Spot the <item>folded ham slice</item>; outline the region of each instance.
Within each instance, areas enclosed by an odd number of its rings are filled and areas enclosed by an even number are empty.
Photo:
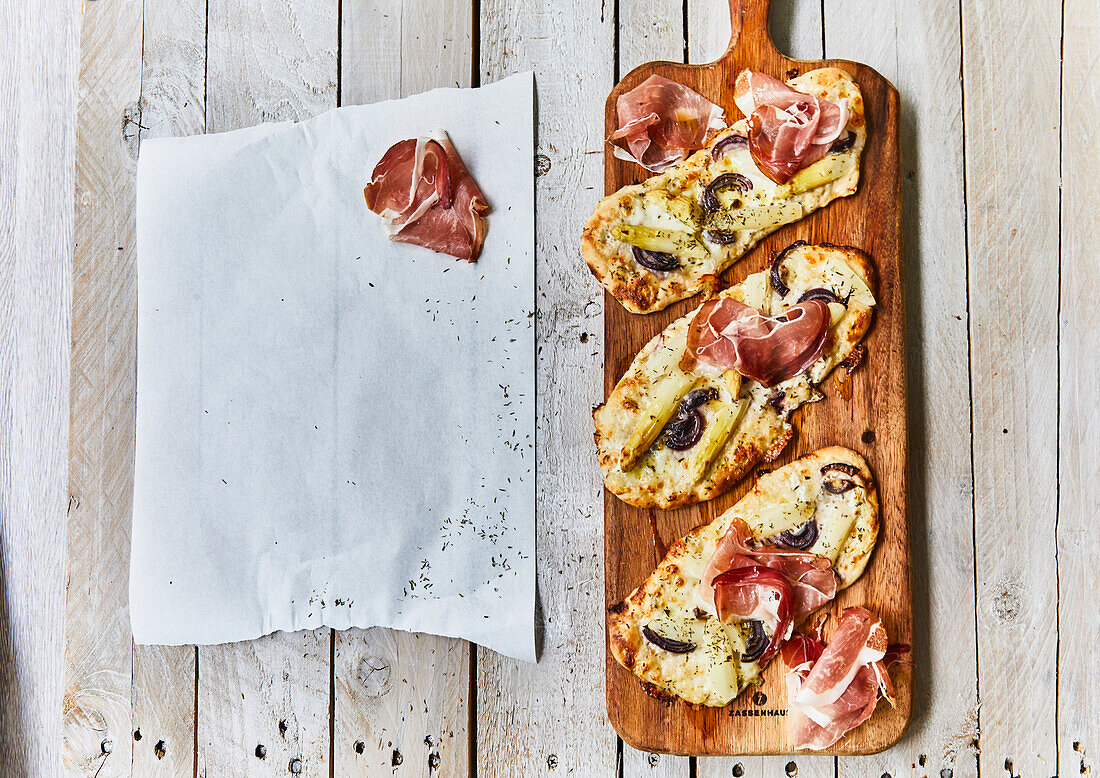
[[[736,105],[748,119],[748,136],[750,152],[761,171],[780,184],[786,183],[794,174],[826,155],[832,144],[844,134],[849,118],[847,103],[833,101],[799,92],[773,77],[745,69],[736,78],[734,96]]]
[[[762,565],[775,570],[786,578],[792,587],[792,616],[796,619],[820,607],[835,597],[837,586],[837,578],[828,558],[818,556],[810,552],[765,545],[750,546],[751,530],[742,519],[734,517],[704,569],[698,592],[700,599],[711,609],[715,607],[714,580],[721,573],[741,567]]]
[[[783,659],[788,668],[786,677],[790,714],[788,719],[793,747],[801,749],[820,750],[828,748],[871,716],[881,695],[893,704],[893,689],[886,666],[905,649],[888,651],[886,631],[881,622],[866,609],[855,607],[844,610],[837,629],[826,646],[818,638],[796,632],[781,648]]]
[[[638,86],[618,97],[616,106],[619,128],[607,139],[615,148],[616,157],[635,162],[653,172],[660,172],[686,158],[689,152],[704,147],[709,130],[724,127],[724,111],[719,107],[686,86],[657,75],[652,75]]]
[[[734,369],[744,376],[767,386],[775,385],[805,370],[819,358],[826,348],[831,318],[828,304],[820,300],[808,300],[791,307],[783,317],[772,318],[741,302],[729,297],[714,298],[704,304],[689,326],[686,351],[700,361],[726,369]]]
[[[481,251],[486,232],[484,215],[489,209],[486,200],[445,133],[436,130],[430,137],[402,140],[392,146],[374,168],[371,181],[363,190],[368,208],[382,216],[391,240],[406,242],[475,262]]]
[[[763,662],[773,654],[794,621],[832,600],[836,594],[838,581],[829,559],[808,552],[766,545],[750,546],[751,531],[744,521],[736,516],[706,565],[697,595],[722,621],[756,619],[766,622],[773,628],[772,643],[761,658]]]
[[[779,649],[780,645],[787,636],[793,622],[791,585],[779,572],[763,565],[750,565],[729,570],[716,576],[712,583],[715,606],[719,620],[726,623],[757,620],[770,626],[773,633],[768,645],[756,661],[766,663]]]

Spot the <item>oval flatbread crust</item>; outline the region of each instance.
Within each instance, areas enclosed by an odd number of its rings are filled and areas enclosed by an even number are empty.
[[[865,570],[879,533],[879,504],[873,476],[864,458],[844,447],[826,447],[759,478],[753,489],[712,523],[695,529],[671,546],[665,558],[645,582],[621,602],[611,607],[607,616],[610,651],[618,663],[635,674],[651,694],[666,699],[678,698],[694,705],[725,706],[735,699],[749,684],[760,683],[762,667],[756,662],[740,662],[746,637],[739,627],[722,625],[706,608],[697,592],[706,565],[735,517],[747,523],[757,541],[803,524],[808,509],[819,524],[819,536],[811,552],[831,559],[841,590],[855,582]],[[857,486],[839,495],[823,490],[823,466],[839,463],[858,470]],[[696,644],[695,650],[681,655],[661,649],[643,637],[642,630],[646,626],[664,637]]]
[[[774,289],[767,272],[754,274],[720,295],[737,299],[773,317],[785,313],[807,290],[827,289],[846,302],[846,306],[833,305],[840,317],[832,323],[831,338],[822,356],[804,372],[769,388],[735,373],[684,359],[688,328],[698,309],[672,323],[643,348],[605,402],[594,410],[596,450],[607,488],[625,502],[640,507],[672,508],[707,500],[726,492],[759,462],[776,457],[794,432],[789,417],[800,405],[823,398],[817,387],[833,369],[852,355],[870,326],[875,300],[872,291],[872,268],[868,257],[856,248],[795,244],[785,251],[780,268],[787,293]],[[694,389],[712,390],[718,397],[698,408],[705,421],[703,440],[686,450],[678,452],[664,444],[661,432],[682,397]]]
[[[846,100],[850,113],[848,129],[854,136],[852,146],[818,161],[815,170],[801,180],[792,179],[786,187],[775,184],[756,167],[746,147],[712,159],[711,148],[729,135],[746,135],[746,121],[742,119],[717,134],[706,149],[700,150],[666,171],[637,184],[628,185],[600,201],[582,232],[582,254],[595,278],[632,313],[651,313],[703,290],[707,276],[720,274],[762,239],[783,225],[800,219],[840,197],[852,195],[858,187],[861,155],[868,135],[860,89],[844,70],[823,67],[786,82],[799,91],[836,101]],[[735,230],[732,242],[721,244],[708,240],[700,222],[699,204],[704,190],[716,177],[730,173],[744,175],[754,183],[745,200],[783,216],[783,222],[773,226]],[[633,246],[622,239],[623,225],[663,230],[691,236],[693,250],[677,254],[682,266],[669,272],[650,271],[635,260]]]

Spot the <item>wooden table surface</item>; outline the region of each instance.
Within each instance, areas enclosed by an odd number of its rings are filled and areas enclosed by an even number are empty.
[[[728,39],[726,0],[90,0],[0,4],[0,417],[0,774],[16,776],[464,776],[796,776],[999,776],[1031,778],[1088,774],[1100,749],[1100,670],[1095,669],[1100,517],[1100,265],[1094,248],[1100,180],[1100,91],[1092,74],[1100,49],[1100,6],[1093,0],[1040,0],[1020,5],[987,0],[775,0],[772,27],[778,47],[796,56],[849,58],[871,64],[900,89],[909,366],[916,683],[912,727],[897,747],[874,757],[669,758],[634,752],[617,740],[604,711],[601,490],[592,451],[590,407],[602,399],[602,293],[579,259],[578,232],[602,189],[603,101],[618,75],[646,59],[713,59]],[[537,664],[519,663],[455,640],[377,630],[283,634],[229,647],[137,648],[129,636],[126,587],[134,412],[134,169],[141,138],[221,131],[449,85],[487,83],[526,68],[536,72],[538,98],[537,219],[539,442]]]

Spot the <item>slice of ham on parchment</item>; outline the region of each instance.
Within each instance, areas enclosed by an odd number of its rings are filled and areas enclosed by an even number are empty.
[[[618,128],[607,140],[615,147],[615,156],[638,164],[653,172],[660,172],[685,159],[690,152],[704,147],[709,130],[724,128],[724,110],[688,87],[658,75],[652,75],[638,86],[618,97],[616,105]]]
[[[785,183],[800,170],[825,156],[834,142],[844,135],[849,117],[849,110],[845,102],[837,102],[799,92],[773,77],[746,69],[739,74],[735,83],[735,103],[748,120],[749,151],[760,170],[779,184]]]
[[[752,307],[730,297],[714,298],[704,304],[689,326],[686,351],[697,360],[725,369],[733,369],[745,376],[766,386],[773,386],[805,370],[819,358],[827,346],[831,319],[828,304],[820,300],[807,300],[792,307],[781,317],[769,317]]]
[[[484,216],[489,210],[486,200],[445,133],[435,130],[430,137],[402,140],[392,146],[374,168],[371,181],[363,190],[368,208],[383,217],[391,240],[406,242],[475,262],[481,251],[487,229]]]
[[[880,696],[893,703],[893,687],[886,668],[909,648],[888,646],[885,628],[875,616],[862,607],[845,608],[835,632],[827,645],[817,636],[795,633],[781,648],[783,659],[788,668],[786,677],[790,715],[788,722],[794,747],[799,749],[822,750],[830,746],[871,717]]]
[[[722,621],[755,619],[768,623],[772,628],[773,638],[760,660],[765,662],[778,648],[794,621],[832,600],[837,592],[837,578],[828,559],[808,552],[768,545],[750,545],[751,532],[745,521],[735,517],[706,565],[698,591],[699,599],[714,611]]]

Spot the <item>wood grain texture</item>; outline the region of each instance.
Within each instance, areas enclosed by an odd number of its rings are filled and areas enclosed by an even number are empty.
[[[620,0],[618,34],[618,73],[626,73],[651,59],[684,60],[687,47],[684,8],[673,2],[652,3],[647,0]],[[657,755],[638,750],[625,743],[622,747],[622,776],[645,776],[649,778],[689,778],[692,766],[689,758],[669,755]],[[723,16],[729,15],[723,8]]]
[[[727,55],[712,65],[690,66],[671,63],[648,63],[625,77],[607,99],[606,133],[616,128],[615,99],[655,72],[686,84],[732,111],[732,85],[737,72],[746,65],[781,76],[829,65],[846,68],[862,89],[870,129],[859,192],[773,234],[725,275],[730,281],[765,267],[770,252],[798,238],[858,246],[872,256],[876,271],[875,291],[879,304],[867,343],[868,364],[853,376],[853,396],[846,404],[835,395],[796,414],[796,439],[776,466],[828,444],[844,444],[866,455],[876,476],[882,503],[882,529],[874,558],[861,580],[838,597],[834,611],[850,604],[865,604],[881,616],[893,640],[910,643],[909,555],[904,314],[899,225],[900,210],[897,147],[897,93],[888,82],[866,65],[842,61],[797,62],[780,55],[767,36],[769,2],[730,0],[734,37]],[[762,698],[745,694],[725,709],[692,710],[683,705],[666,706],[647,696],[635,679],[607,656],[608,715],[625,742],[651,750],[701,754],[764,754],[789,752],[789,739],[783,715],[758,715],[758,707],[780,709],[786,693],[777,666],[767,671]],[[636,540],[648,533],[646,515],[605,494],[606,606],[621,600],[653,570],[652,549]],[[687,300],[659,314],[635,317],[608,297],[605,303],[605,342],[614,345],[605,352],[605,392],[610,392],[640,348],[653,335],[699,303]],[[831,749],[830,753],[869,753],[891,746],[902,735],[911,707],[910,666],[895,671],[899,694],[897,707],[881,706],[869,722]],[[746,482],[726,496],[702,505],[657,514],[658,529],[666,543],[728,508],[750,486]],[[605,153],[605,182],[608,193],[636,180],[643,171]]]
[[[521,663],[484,650],[477,653],[477,775],[481,778],[570,773],[598,778],[616,775],[616,738],[604,715],[600,487],[591,438],[591,407],[603,398],[600,387],[603,296],[579,256],[579,231],[601,191],[602,105],[614,78],[614,4],[579,0],[480,0],[480,75],[484,84],[525,69],[535,70],[538,115],[536,180],[537,378],[537,564],[536,641],[538,664]]]
[[[819,59],[824,56],[823,41],[824,26],[821,3],[817,0],[773,0],[769,15],[769,33],[777,49],[789,56],[798,59]],[[801,778],[833,778],[836,768],[835,757],[750,756],[746,757],[701,757],[696,760],[696,778],[729,778],[739,771],[745,778],[764,778],[785,776],[789,771]],[[728,0],[690,0],[688,26],[691,63],[702,64],[716,60],[723,54],[730,41],[730,17]]]
[[[899,138],[902,164],[902,221],[907,309],[911,450],[921,454],[910,459],[910,509],[913,547],[914,657],[916,664],[913,720],[902,742],[888,751],[869,758],[839,759],[838,776],[867,776],[923,774],[935,776],[946,768],[957,778],[976,775],[977,718],[972,503],[973,489],[970,454],[967,315],[960,66],[961,49],[958,0],[936,0],[918,5],[880,0],[825,0],[825,45],[829,55],[855,59],[871,65],[897,85],[901,103]]]
[[[200,777],[284,775],[293,764],[303,776],[324,776],[330,773],[331,636],[328,628],[310,632],[278,633],[249,642],[199,648],[198,728],[198,768]],[[231,130],[266,121],[305,119],[337,105],[338,6],[319,0],[215,0],[208,5],[207,62],[207,132]]]
[[[144,11],[139,139],[197,134],[205,130],[206,0],[145,0]],[[133,646],[132,708],[133,712],[133,775],[184,778],[194,776],[196,751],[197,652],[194,646]]]
[[[0,99],[5,108],[0,120],[0,761],[4,774],[35,776],[57,775],[61,761],[61,741],[57,735],[63,680],[64,575],[69,363],[68,346],[73,238],[74,145],[79,16],[75,5],[65,2],[46,2],[25,6],[8,2],[0,10]]]
[[[107,778],[130,775],[132,759],[132,645],[127,606],[127,578],[131,514],[135,395],[136,277],[134,270],[134,175],[137,155],[141,66],[142,4],[137,0],[88,6],[83,17],[77,132],[75,250],[73,261],[71,402],[66,639],[66,681],[63,702],[64,765],[68,775]]]
[[[1100,96],[1094,76],[1100,41],[1100,8],[1094,3],[1071,0],[1064,5],[1064,23],[1061,128],[1061,281],[1059,321],[1059,491],[1057,536],[1059,577],[1058,662],[1058,770],[1061,775],[1087,775],[1095,770],[1100,752],[1100,710],[1096,703],[1096,690],[1100,688],[1100,674],[1094,662],[1081,659],[1095,655],[1095,638],[1100,632],[1100,617],[1095,606],[1100,593],[1095,574],[1100,558],[1100,543],[1096,530],[1100,522],[1100,417],[1094,398],[1100,396],[1100,370],[1096,367],[1100,348],[1100,314],[1095,303],[1100,297],[1100,268],[1094,248],[1100,225],[1095,209],[1100,199],[1100,135],[1095,120],[1100,114]]]
[[[400,776],[461,775],[469,770],[471,739],[471,648],[466,640],[376,628],[334,633],[334,687],[333,760],[335,774],[348,777],[384,774]],[[470,86],[473,72],[472,4],[467,0],[401,0],[346,0],[341,5],[340,103],[347,105],[397,98],[440,86]]]
[[[341,105],[364,104],[418,93],[436,87],[469,87],[474,71],[473,4],[467,0],[349,0],[342,4],[341,35]]]
[[[330,776],[330,730],[329,725],[330,673],[329,660],[331,644],[327,628],[306,632],[279,632],[253,641],[199,648],[198,711],[198,778],[219,778],[223,776],[285,776],[289,773],[314,778]]]
[[[874,758],[791,757],[699,758],[695,775],[783,778],[792,762],[799,778],[829,774],[960,778],[977,774],[976,639],[981,641],[981,749],[986,773],[1038,777],[1091,771],[1100,745],[1095,670],[1086,661],[1098,626],[1095,613],[1097,418],[1089,399],[1097,393],[1097,268],[1093,254],[1098,101],[1092,70],[1100,35],[1096,8],[1076,0],[1066,2],[1061,114],[1058,109],[1060,12],[1056,3],[1005,7],[989,3],[774,0],[772,33],[780,51],[819,58],[823,23],[828,53],[874,65],[899,86],[910,402],[916,656],[913,721],[900,745]],[[73,69],[76,5],[4,5],[0,17],[0,94],[9,108],[0,123],[0,414],[12,424],[0,425],[0,762],[6,775],[49,775],[61,749],[69,775],[191,775],[194,753],[181,752],[192,659],[131,648],[125,603],[132,431],[132,175],[138,137],[203,129],[206,0],[145,0],[145,67],[141,67],[141,2],[87,2],[81,44],[72,339],[69,561],[63,722],[55,722],[58,657],[49,578],[61,542],[48,515],[64,475],[48,464],[64,380],[56,347],[66,289],[54,263],[65,258],[66,153],[63,69]],[[575,252],[576,233],[600,191],[598,115],[614,70],[614,3],[481,1],[480,23],[420,0],[343,0],[341,101],[366,102],[442,83],[462,69],[456,39],[481,32],[479,74],[486,81],[531,66],[538,71],[540,123],[539,250],[540,664],[533,667],[478,652],[476,760],[483,775],[614,775],[617,750],[600,691],[598,482],[591,466],[589,405],[599,401],[602,299]],[[291,0],[253,5],[210,0],[211,18],[221,20],[212,130],[316,113],[335,103],[336,4]],[[231,760],[200,765],[204,775],[285,775],[300,740],[327,743],[326,637],[296,635],[308,658],[277,644],[223,654],[204,686],[204,755],[234,752]],[[428,701],[463,690],[443,673],[456,657],[412,662],[402,634],[378,630],[378,656],[394,657],[392,681],[416,692],[364,700],[365,685],[336,694],[335,731],[400,731],[402,716],[442,724],[445,710]],[[682,60],[681,0],[619,0],[620,71],[654,56]],[[729,38],[728,0],[688,0],[686,35],[690,62],[708,62],[722,53]],[[622,747],[622,775],[683,777],[683,761]],[[412,738],[403,769],[423,770],[432,751]],[[962,212],[962,92],[965,96],[968,220]],[[336,640],[337,686],[351,675],[353,652]],[[392,766],[371,761],[346,768],[353,774],[392,774]],[[157,760],[151,730],[168,734],[166,756]],[[304,716],[279,733],[277,709]],[[756,251],[728,274],[735,279],[754,269]],[[1058,143],[1062,143],[1062,209],[1057,211]],[[789,232],[816,225],[835,204]],[[353,60],[372,78],[349,78]],[[469,694],[449,705],[471,712]],[[970,270],[962,233],[969,228]]]
[[[464,775],[469,771],[470,748],[471,672],[469,643],[463,641],[381,628],[337,632],[334,672],[335,676],[334,766],[336,776],[423,776]]]
[[[1056,774],[1057,571],[1056,566],[1058,388],[1059,143],[1060,3],[1046,0],[1010,9],[1002,4],[964,0],[962,10],[966,182],[977,603],[977,630],[982,774],[1045,776]],[[1007,68],[988,67],[998,61],[1019,63]]]

